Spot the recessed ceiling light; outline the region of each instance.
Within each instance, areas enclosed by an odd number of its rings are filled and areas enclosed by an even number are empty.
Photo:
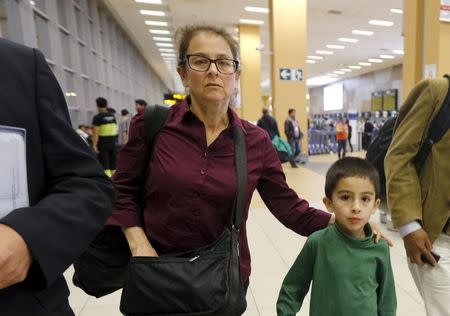
[[[351,72],[352,70],[351,69],[343,68],[344,69],[340,69],[340,71],[347,72]]]
[[[175,46],[171,43],[156,43],[156,46],[161,47],[173,47]]]
[[[176,55],[172,53],[161,53],[161,56],[168,57],[175,57]]]
[[[395,57],[396,56],[388,55],[381,55],[378,57],[385,59],[394,59]]]
[[[168,23],[166,22],[160,21],[156,21],[149,20],[145,21],[146,26],[147,25],[156,26],[168,26]]]
[[[331,76],[335,77],[339,75],[336,74],[334,73],[331,73],[327,74],[327,76]]]
[[[162,0],[134,0],[138,3],[154,4],[162,4]]]
[[[349,66],[349,68],[354,69],[360,69],[363,67],[359,66],[355,66],[351,65],[353,66]]]
[[[318,50],[317,49],[316,53],[322,55],[332,55],[333,53],[332,51]]]
[[[174,52],[175,50],[171,48],[159,48],[159,51],[164,52]]]
[[[170,31],[166,30],[162,30],[150,29],[149,32],[153,34],[161,34],[166,35],[170,34]]]
[[[394,24],[395,23],[391,21],[379,20],[370,20],[368,23],[372,25],[381,26],[393,26]]]
[[[393,8],[389,10],[393,13],[399,14],[403,14],[403,10],[401,9],[395,8]]]
[[[352,30],[352,34],[360,35],[369,36],[373,35],[375,33],[371,31],[357,30]]]
[[[244,19],[240,19],[240,23],[245,24],[261,25],[264,24],[264,21],[258,20]]]
[[[260,7],[247,6],[246,5],[245,10],[249,12],[261,13],[265,13],[265,14],[269,13],[269,9],[268,8]]]
[[[373,64],[366,62],[359,62],[358,64],[362,66],[370,66]]]
[[[338,38],[338,41],[344,42],[355,43],[359,41],[358,39],[348,38]]]
[[[343,49],[346,47],[342,45],[326,45],[327,48],[334,49]]]
[[[318,56],[310,55],[312,56],[307,56],[308,59],[318,60],[322,60],[324,58],[322,56]]]
[[[140,10],[140,13],[143,15],[160,16],[164,16],[166,15],[164,11],[147,10]]]
[[[306,60],[306,63],[311,64],[313,64],[317,62],[314,60]]]
[[[396,54],[400,55],[404,55],[404,50],[393,50],[393,53]]]
[[[172,41],[172,38],[168,37],[153,37],[153,40],[157,41],[170,42]]]
[[[381,59],[371,58],[367,60],[370,62],[375,63],[381,63],[384,61]]]
[[[335,74],[340,74],[341,75],[346,73],[342,71],[341,71],[334,71]]]

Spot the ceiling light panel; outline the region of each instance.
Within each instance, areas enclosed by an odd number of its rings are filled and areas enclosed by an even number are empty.
[[[333,45],[329,44],[331,45],[326,45],[327,48],[332,49],[343,49],[346,47],[342,45]]]
[[[162,52],[175,52],[175,50],[171,48],[159,48],[159,51]]]
[[[322,55],[333,55],[333,52],[332,51],[318,50],[317,49],[316,53]]]
[[[170,34],[170,31],[166,30],[162,30],[150,29],[149,32],[153,34],[157,34],[166,35]]]
[[[393,50],[393,53],[396,54],[400,55],[404,55],[404,50]]]
[[[264,24],[264,21],[258,20],[244,19],[240,19],[240,23],[243,24],[247,24],[260,25]]]
[[[348,38],[338,38],[338,41],[344,42],[355,43],[359,41],[358,39]]]
[[[391,21],[379,20],[370,20],[368,23],[372,25],[381,26],[385,26],[387,27],[395,25],[393,24],[395,23]]]
[[[334,71],[335,74],[340,74],[341,75],[346,73],[342,71],[341,71]]]
[[[375,33],[371,31],[359,30],[352,30],[352,34],[367,36],[371,36]]]
[[[395,8],[393,8],[389,10],[393,13],[399,14],[403,14],[403,10],[401,9]]]
[[[340,71],[347,72],[352,72],[352,70],[351,69],[343,68],[344,69],[340,69]]]
[[[370,62],[373,63],[381,63],[384,61],[381,59],[371,58],[367,60]]]
[[[175,54],[169,53],[161,53],[161,56],[168,57],[176,57]]]
[[[160,42],[156,43],[156,46],[161,47],[173,47],[175,46],[171,43],[158,43]]]
[[[153,37],[153,40],[157,41],[170,42],[172,41],[172,38],[168,37]]]
[[[358,64],[362,66],[370,66],[373,64],[366,62],[359,62]]]
[[[250,12],[258,13],[262,13],[266,14],[269,13],[269,9],[268,8],[260,7],[246,6],[245,9],[245,11]]]
[[[162,0],[134,0],[138,3],[153,4],[160,4],[158,5],[162,4]]]
[[[159,16],[164,16],[166,15],[164,11],[147,10],[140,10],[140,12],[142,15]]]
[[[395,57],[396,56],[388,55],[381,55],[378,57],[385,59],[394,59]]]
[[[354,65],[348,67],[351,69],[360,69],[363,67],[359,66],[352,66]]]
[[[168,26],[168,23],[167,22],[159,21],[148,20],[146,21],[145,22],[146,25],[155,26]]]
[[[306,63],[309,64],[314,64],[317,62],[314,60],[306,60]]]
[[[312,60],[321,60],[324,58],[321,56],[317,56],[311,55],[306,57],[309,59]]]

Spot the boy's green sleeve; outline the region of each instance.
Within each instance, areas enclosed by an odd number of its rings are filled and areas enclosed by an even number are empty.
[[[280,290],[277,302],[277,316],[294,316],[298,312],[309,289],[313,274],[314,259],[314,255],[310,239],[308,239],[300,253],[284,279],[283,283]]]
[[[383,263],[379,277],[379,286],[377,291],[378,301],[378,316],[396,316],[396,309],[397,305],[394,279],[390,260],[390,256],[388,247],[386,244],[386,253],[385,260]]]

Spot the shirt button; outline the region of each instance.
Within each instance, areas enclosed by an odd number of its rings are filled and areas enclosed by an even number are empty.
[[[204,152],[204,158],[207,158],[208,155],[207,152]]]
[[[206,171],[205,173],[205,170],[201,169],[200,171],[201,175],[205,175]]]

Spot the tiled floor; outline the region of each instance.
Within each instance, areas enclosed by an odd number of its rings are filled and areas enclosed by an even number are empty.
[[[250,248],[252,256],[252,274],[247,297],[248,308],[244,316],[276,316],[275,305],[280,285],[291,264],[296,257],[306,239],[287,229],[272,216],[256,192],[253,198],[249,218],[247,225]],[[386,230],[384,225],[380,225],[384,231],[393,239],[395,244],[391,251],[391,257],[396,286],[398,304],[397,315],[402,316],[421,316],[425,315],[423,304],[409,273],[402,241],[397,233]],[[337,158],[333,155],[312,156],[310,167],[293,169],[286,165],[285,172],[289,185],[314,206],[319,208],[323,207],[322,202],[324,182],[323,164],[330,164]],[[101,299],[97,299],[88,296],[71,284],[72,267],[65,273],[71,290],[70,303],[77,316],[110,316],[121,315],[118,308],[120,299],[120,291]],[[298,315],[304,316],[308,315],[309,303],[308,298]],[[372,222],[379,223],[379,215],[375,214],[372,218]]]

